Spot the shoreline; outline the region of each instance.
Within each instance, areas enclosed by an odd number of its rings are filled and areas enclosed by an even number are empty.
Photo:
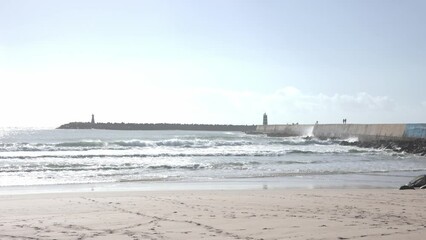
[[[0,196],[0,239],[164,239],[249,239],[253,240],[268,239],[406,239],[423,239],[426,232],[424,221],[426,217],[426,191],[404,191],[385,189],[287,189],[283,190],[231,190],[213,191],[209,190],[199,191],[190,190],[184,191],[150,191],[67,193]]]
[[[203,190],[212,191],[233,190],[240,191],[263,190],[314,189],[397,189],[411,180],[420,174],[419,172],[408,172],[404,173],[399,172],[392,174],[352,174],[330,175],[312,175],[298,176],[276,177],[254,178],[216,179],[197,181],[184,180],[180,181],[144,181],[93,183],[63,184],[20,186],[6,186],[0,187],[0,196],[5,195],[13,195],[55,193],[78,193],[101,192],[114,192],[137,191],[145,192],[160,191],[199,191]]]

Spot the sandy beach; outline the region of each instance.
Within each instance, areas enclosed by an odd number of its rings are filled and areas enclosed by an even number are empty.
[[[180,191],[103,192],[16,195],[0,196],[0,239],[423,239],[426,234],[426,201],[426,191],[418,190],[403,191],[384,189],[284,189],[274,190]]]

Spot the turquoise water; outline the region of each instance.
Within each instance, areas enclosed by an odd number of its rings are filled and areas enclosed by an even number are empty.
[[[385,150],[360,148],[352,146],[340,146],[338,142],[329,140],[307,139],[301,137],[277,138],[233,132],[160,131],[68,130],[4,129],[0,131],[0,191],[22,191],[26,189],[75,190],[85,190],[102,189],[106,190],[135,189],[147,190],[168,188],[183,189],[204,189],[305,187],[313,188],[324,187],[398,187],[407,182],[414,176],[422,174],[426,171],[426,158],[410,154],[392,152]]]

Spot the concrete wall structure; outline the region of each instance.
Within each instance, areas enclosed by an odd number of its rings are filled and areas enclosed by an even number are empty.
[[[422,138],[426,139],[426,124],[407,124],[405,129],[404,136],[404,137],[409,138]]]
[[[256,131],[258,132],[267,134],[273,136],[312,136],[320,138],[332,138],[345,139],[355,137],[361,141],[376,140],[394,140],[415,139],[419,138],[426,139],[426,124],[317,124],[315,125],[277,125],[257,126]]]
[[[352,137],[356,137],[360,140],[367,140],[390,139],[399,139],[403,137],[404,132],[405,128],[405,124],[328,124],[324,125],[322,124],[320,125],[316,125],[313,132],[313,136],[320,138],[336,138],[343,139]]]

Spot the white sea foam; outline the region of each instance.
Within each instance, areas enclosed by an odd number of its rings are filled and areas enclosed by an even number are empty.
[[[357,142],[359,141],[358,137],[350,137],[346,139],[344,139],[344,141],[352,143]]]

